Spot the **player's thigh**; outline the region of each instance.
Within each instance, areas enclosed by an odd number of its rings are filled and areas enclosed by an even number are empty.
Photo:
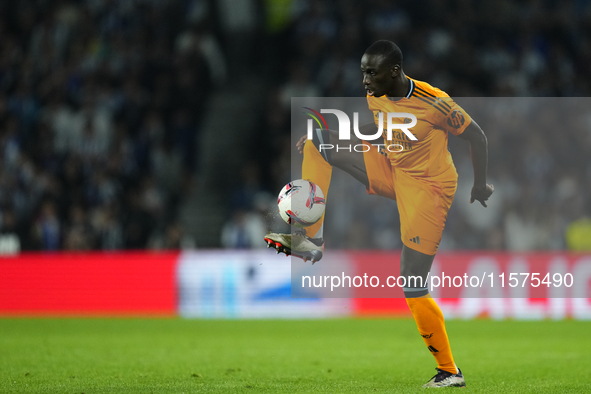
[[[380,153],[377,147],[366,142],[356,138],[346,141],[339,140],[337,131],[329,131],[315,134],[313,139],[314,143],[322,155],[331,165],[340,169],[348,173],[365,186],[369,194],[374,194],[386,197],[395,200],[396,198],[393,185],[392,168],[390,162],[386,156]],[[318,137],[322,135],[322,140]]]
[[[411,177],[401,171],[395,171],[394,180],[401,226],[401,236],[403,244],[411,249],[427,255],[435,255],[440,243],[448,212],[456,190],[455,178],[445,182],[435,182]]]
[[[364,148],[365,146],[361,140],[355,139],[344,141],[339,140],[337,131],[329,131],[330,160],[330,164],[348,173],[368,188],[370,184],[364,158]]]
[[[369,182],[367,189],[368,194],[373,194],[382,196],[393,200],[397,200],[394,186],[393,167],[386,155],[380,153],[378,147],[366,143],[366,149],[364,152],[364,160]]]

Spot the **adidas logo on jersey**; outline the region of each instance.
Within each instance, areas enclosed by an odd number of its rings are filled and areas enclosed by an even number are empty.
[[[417,244],[420,244],[420,240],[418,235],[417,237],[416,237],[409,239],[412,243],[413,242]]]

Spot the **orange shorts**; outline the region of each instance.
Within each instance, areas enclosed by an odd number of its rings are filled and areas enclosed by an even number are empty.
[[[412,249],[428,255],[435,255],[441,239],[448,212],[451,206],[457,187],[457,173],[454,166],[444,173],[436,177],[415,177],[411,176],[403,170],[392,166],[389,159],[384,155],[380,154],[376,146],[371,145],[370,150],[364,153],[365,166],[369,180],[368,194],[380,195],[397,201],[400,218],[401,230],[401,236],[403,244]]]

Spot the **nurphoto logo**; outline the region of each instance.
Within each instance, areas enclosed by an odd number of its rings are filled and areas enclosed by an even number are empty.
[[[364,135],[359,130],[359,117],[358,112],[353,112],[353,132],[358,139],[366,141],[373,141],[385,136],[388,142],[393,141],[393,130],[399,130],[406,136],[405,139],[411,141],[418,141],[417,137],[411,133],[410,129],[417,124],[417,120],[416,116],[410,113],[400,112],[390,112],[386,113],[386,131],[384,135],[384,113],[380,111],[377,115],[378,119],[377,132],[372,135]],[[302,107],[309,111],[303,111],[313,119],[307,119],[307,139],[313,139],[314,120],[321,130],[328,130],[327,122],[321,114],[332,114],[336,116],[339,124],[338,131],[338,139],[345,141],[351,140],[351,122],[349,116],[343,111],[336,109],[320,109],[320,112],[308,107]],[[336,151],[343,150],[362,152],[367,152],[371,148],[366,144],[349,145],[331,144],[320,142],[319,149],[321,153],[324,150],[336,149]],[[383,147],[390,152],[400,152],[404,150],[404,145],[396,143],[386,144],[373,144],[379,147]]]

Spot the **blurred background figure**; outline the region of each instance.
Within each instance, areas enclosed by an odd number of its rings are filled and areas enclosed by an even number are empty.
[[[57,216],[55,204],[51,201],[46,201],[42,203],[39,216],[35,223],[34,232],[33,237],[38,248],[42,250],[52,251],[60,249],[61,245],[62,227]]]
[[[568,225],[566,232],[566,239],[569,250],[580,251],[591,251],[591,219],[586,217],[576,220]]]
[[[8,255],[19,254],[21,247],[21,243],[20,239],[22,235],[17,227],[17,223],[15,215],[13,211],[8,210],[3,212],[2,220],[0,228],[0,255]]]
[[[221,240],[222,246],[226,248],[239,249],[250,249],[264,247],[264,243],[261,245],[260,239],[267,233],[267,229],[262,221],[255,212],[246,211],[241,209],[236,209],[229,221],[225,223],[222,229]]]

